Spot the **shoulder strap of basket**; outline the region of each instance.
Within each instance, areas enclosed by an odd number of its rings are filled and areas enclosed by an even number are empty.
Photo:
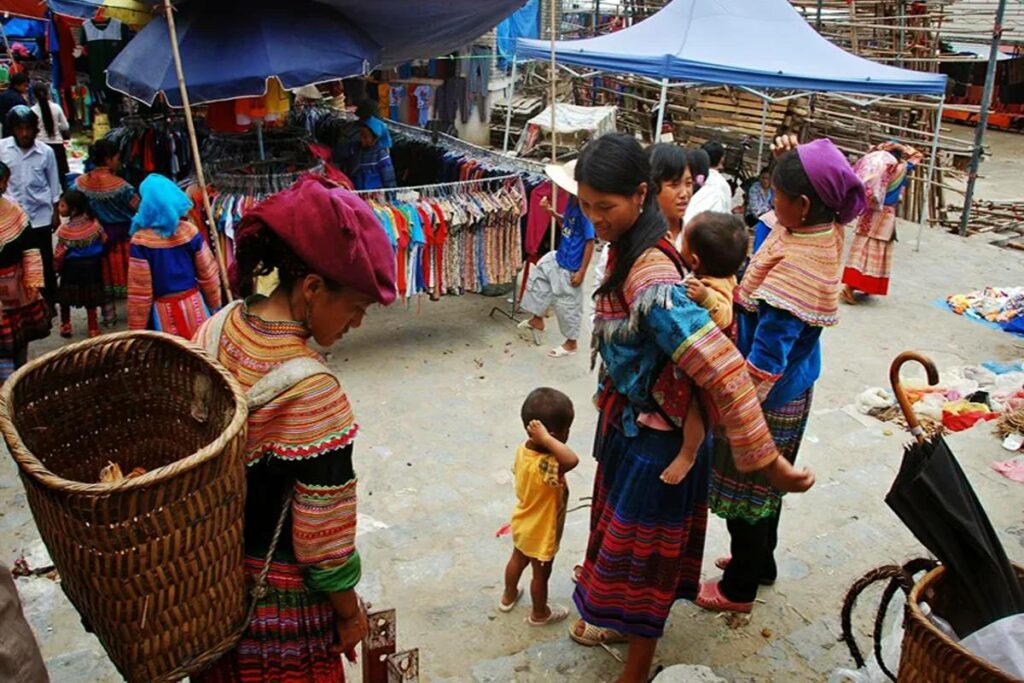
[[[249,389],[247,396],[250,411],[254,411],[264,406],[277,396],[305,380],[320,374],[333,375],[332,371],[323,363],[308,357],[289,360],[274,368]],[[292,502],[293,488],[290,487],[284,498],[275,529],[264,561],[251,592],[252,596],[246,621],[246,625],[250,622],[259,600],[266,594],[267,577]],[[210,332],[220,332],[217,328]],[[213,338],[219,340],[219,335]]]
[[[242,300],[235,300],[226,305],[209,320],[209,329],[205,349],[208,353],[216,359],[218,354],[220,340],[222,336],[225,323],[232,311],[242,304]]]

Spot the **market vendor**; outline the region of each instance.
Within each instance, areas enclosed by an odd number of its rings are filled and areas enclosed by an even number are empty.
[[[251,577],[259,573],[273,540],[283,504],[289,505],[268,577],[268,592],[258,600],[255,614],[237,648],[192,681],[344,681],[341,653],[350,652],[367,632],[366,616],[355,590],[361,575],[360,556],[356,548],[356,482],[352,454],[358,428],[352,407],[336,376],[308,344],[310,339],[327,348],[361,325],[369,306],[390,304],[396,297],[395,259],[388,238],[371,209],[360,198],[319,178],[305,177],[288,189],[270,197],[249,211],[236,229],[236,262],[232,280],[245,301],[230,305],[201,328],[195,340],[221,362],[251,395],[245,458],[248,488],[245,518],[246,569]],[[252,295],[255,277],[277,270],[279,283],[269,296]]]
[[[670,362],[681,377],[689,377],[721,415],[722,424],[734,447],[735,466],[742,471],[762,470],[777,487],[791,491],[807,490],[813,483],[813,474],[795,469],[777,454],[741,356],[704,310],[686,296],[679,254],[666,236],[666,224],[650,185],[651,169],[647,154],[632,136],[612,132],[590,143],[581,154],[575,171],[579,202],[600,237],[610,243],[609,271],[597,293],[594,333],[607,376],[598,399],[600,414],[594,454],[597,461],[589,542],[574,598],[582,618],[571,628],[571,637],[587,647],[629,639],[629,655],[619,683],[646,683],[657,644],[674,601],[697,597],[703,553],[710,460],[705,448],[679,484],[668,485],[659,477],[680,449],[683,434],[661,420],[663,398],[652,390],[653,381]]]
[[[353,183],[357,190],[365,190],[395,187],[397,183],[393,163],[390,156],[390,149],[392,145],[391,136],[387,126],[378,114],[378,104],[372,100],[365,100],[357,106],[356,114],[359,120],[358,136],[346,153],[352,161],[343,166],[351,171]]]

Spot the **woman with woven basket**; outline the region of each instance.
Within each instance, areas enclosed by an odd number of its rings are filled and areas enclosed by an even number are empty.
[[[366,616],[355,590],[362,570],[356,546],[356,480],[351,456],[358,429],[349,400],[333,373],[307,344],[310,338],[328,347],[359,326],[371,304],[389,305],[396,297],[394,256],[387,235],[368,206],[360,198],[319,178],[307,177],[250,210],[236,230],[236,264],[232,272],[234,285],[246,299],[226,307],[199,330],[196,339],[236,377],[249,394],[250,410],[246,455],[248,487],[245,524],[247,574],[257,578],[273,546],[273,560],[266,578],[267,592],[258,600],[253,617],[238,647],[193,681],[271,681],[328,683],[345,679],[340,654],[350,654],[367,631]],[[269,296],[253,296],[255,278],[276,271],[279,283]]]

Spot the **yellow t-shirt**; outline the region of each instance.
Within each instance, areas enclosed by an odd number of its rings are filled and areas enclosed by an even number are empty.
[[[568,489],[563,478],[560,474],[557,460],[552,456],[529,449],[524,444],[517,449],[514,470],[517,505],[512,515],[511,526],[514,546],[527,557],[546,562],[552,561],[557,552],[564,527],[568,496]]]

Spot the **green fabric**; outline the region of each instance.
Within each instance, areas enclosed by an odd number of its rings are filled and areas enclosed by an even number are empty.
[[[353,589],[358,583],[361,577],[361,560],[357,550],[344,565],[327,569],[311,566],[305,570],[305,584],[310,590],[324,592],[341,592]]]

